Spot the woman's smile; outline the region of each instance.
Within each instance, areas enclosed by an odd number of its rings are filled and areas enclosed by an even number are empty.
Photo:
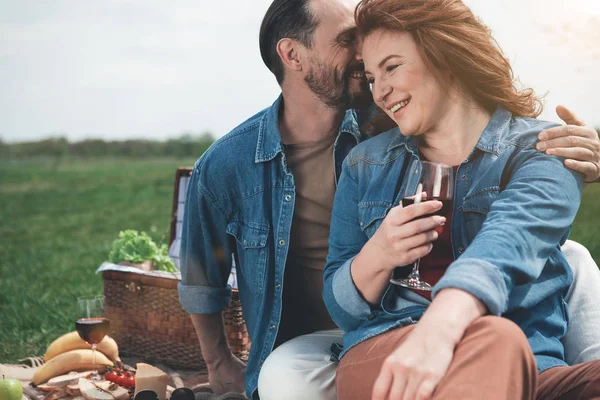
[[[394,119],[398,118],[405,113],[406,108],[410,102],[410,98],[399,102],[397,102],[391,107],[389,109]]]

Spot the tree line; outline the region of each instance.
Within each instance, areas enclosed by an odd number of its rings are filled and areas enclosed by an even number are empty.
[[[107,141],[100,139],[88,139],[81,141],[71,142],[64,137],[52,138],[29,142],[7,143],[0,138],[0,160],[6,160],[39,157],[45,157],[62,158],[71,156],[78,157],[96,157],[115,156],[139,158],[152,157],[186,157],[193,158],[198,157],[205,152],[215,139],[209,131],[198,135],[187,133],[179,137],[161,141],[140,139],[117,141]],[[600,128],[596,130],[600,133]]]
[[[108,141],[100,139],[89,139],[71,142],[64,137],[50,138],[37,141],[13,143],[5,143],[0,137],[0,160],[22,159],[26,158],[43,157],[61,158],[66,157],[94,157],[117,156],[137,158],[156,157],[199,157],[216,139],[208,132],[197,135],[189,133],[164,141],[137,139],[117,141]]]

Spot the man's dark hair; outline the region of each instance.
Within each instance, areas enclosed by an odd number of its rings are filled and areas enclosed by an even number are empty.
[[[308,48],[311,48],[313,44],[313,35],[318,25],[318,20],[309,4],[309,0],[274,0],[264,16],[260,31],[259,39],[261,56],[265,64],[275,76],[279,84],[282,84],[284,76],[284,69],[283,64],[277,52],[277,45],[280,40],[284,38],[288,38],[296,40]]]

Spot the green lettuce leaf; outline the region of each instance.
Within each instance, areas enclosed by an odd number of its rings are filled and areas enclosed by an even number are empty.
[[[152,260],[154,265],[157,269],[175,273],[177,270],[173,262],[168,256],[168,249],[166,245],[159,246],[144,232],[139,232],[135,230],[125,230],[120,232],[118,237],[113,243],[108,258],[111,263],[118,263],[125,260],[134,263],[141,263],[147,260]]]
[[[163,244],[159,249],[158,253],[153,256],[152,260],[157,269],[169,272],[178,272],[172,260],[168,255],[168,250],[167,246]]]

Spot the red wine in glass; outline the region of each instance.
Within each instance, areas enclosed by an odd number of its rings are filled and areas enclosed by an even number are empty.
[[[443,164],[424,161],[421,164],[421,174],[416,189],[406,188],[413,191],[404,195],[401,206],[406,207],[415,203],[433,200],[437,200],[442,202],[442,208],[434,213],[418,217],[424,218],[436,215],[445,216],[449,214],[453,202],[454,180],[454,172],[452,167]],[[415,290],[432,291],[431,285],[421,279],[419,272],[419,268],[420,258],[413,263],[413,268],[409,275],[403,279],[390,279],[390,283]],[[445,225],[436,228],[437,233],[441,235]]]
[[[108,332],[110,324],[108,318],[81,318],[76,321],[76,328],[78,332],[80,337],[90,345],[98,344],[105,337]]]

